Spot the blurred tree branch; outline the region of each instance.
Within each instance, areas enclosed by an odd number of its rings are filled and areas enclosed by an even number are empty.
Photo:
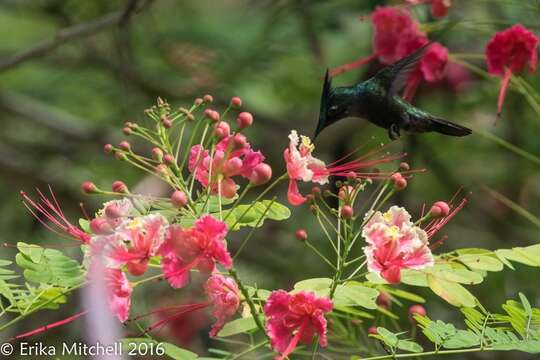
[[[124,10],[111,13],[91,21],[60,30],[53,38],[45,40],[36,44],[30,48],[20,52],[6,59],[0,61],[0,71],[4,71],[20,65],[26,61],[41,57],[60,46],[70,41],[94,35],[99,32],[113,26],[124,26],[134,14],[140,11],[154,0],[147,0],[139,6],[139,0],[130,0]]]

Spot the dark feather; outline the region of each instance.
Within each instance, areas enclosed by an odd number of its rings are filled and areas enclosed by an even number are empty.
[[[327,116],[331,90],[331,80],[329,75],[329,71],[327,68],[326,72],[322,92],[321,97],[320,108],[319,119],[317,127],[315,133],[314,140],[320,132],[326,127],[327,123]]]

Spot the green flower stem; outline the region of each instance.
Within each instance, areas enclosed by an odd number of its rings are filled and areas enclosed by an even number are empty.
[[[196,120],[196,124],[192,131],[192,132],[189,139],[188,144],[186,148],[187,149],[186,153],[183,157],[183,159],[181,163],[180,168],[183,169],[189,156],[191,145],[192,147],[193,142],[201,124],[204,122],[202,118]]]
[[[313,251],[335,271],[337,271],[337,270],[336,266],[333,265],[330,260],[325,257],[322,253],[318,251],[316,247],[311,244],[307,239],[306,241],[304,241],[306,245],[307,246]]]
[[[229,228],[234,229],[236,226],[258,201],[262,198],[272,189],[276,186],[283,180],[287,178],[287,172],[279,177],[262,192],[250,205],[235,222],[235,223]]]
[[[477,348],[464,349],[450,350],[438,350],[420,353],[393,354],[371,357],[367,358],[363,358],[363,360],[380,360],[393,359],[408,358],[423,357],[435,355],[446,355],[468,353],[472,352],[487,351],[493,351],[493,348],[488,348],[484,347],[484,348],[479,347]]]
[[[87,281],[80,284],[62,292],[37,306],[33,309],[25,313],[18,316],[0,327],[0,332],[11,326],[30,315],[40,310],[45,307],[59,298],[72,292],[86,285]]]
[[[332,246],[337,255],[338,253],[338,251],[336,246],[332,238],[329,234],[326,228],[321,219],[320,214],[322,212],[318,211],[317,212],[317,216],[316,214],[317,219],[319,222],[322,229]]]
[[[251,183],[248,183],[237,199],[234,203],[231,208],[232,208],[236,207],[245,196],[247,193],[252,187]],[[226,221],[232,212],[233,211],[229,211],[226,215],[223,221]]]
[[[236,282],[249,307],[254,320],[257,326],[263,333],[268,340],[268,336],[264,327],[258,315],[258,312],[256,308],[255,304],[253,300],[250,296],[248,291],[238,277],[236,270],[234,269],[229,270],[229,274]]]

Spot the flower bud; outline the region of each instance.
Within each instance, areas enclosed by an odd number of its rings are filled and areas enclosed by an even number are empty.
[[[410,170],[410,165],[406,162],[401,162],[399,165],[399,169],[402,171],[406,171]]]
[[[97,235],[106,235],[112,233],[114,230],[111,225],[107,220],[107,219],[99,217],[96,217],[90,221],[90,228],[93,233]]]
[[[430,213],[433,218],[442,218],[448,216],[450,209],[449,205],[446,202],[442,201],[436,201],[430,210]]]
[[[380,292],[376,300],[377,305],[383,308],[388,309],[392,301],[390,296],[385,292]]]
[[[247,112],[241,112],[238,116],[236,122],[237,120],[237,125],[239,129],[243,129],[248,127],[252,125],[253,123],[253,117],[251,113]]]
[[[260,163],[253,169],[252,173],[249,178],[250,184],[254,186],[257,186],[262,185],[266,183],[271,179],[272,175],[272,169],[268,164],[264,163]]]
[[[240,108],[242,105],[242,101],[240,97],[233,97],[230,102],[231,107],[236,108]]]
[[[130,151],[131,148],[129,142],[124,140],[119,143],[119,148],[125,151]]]
[[[233,176],[238,174],[242,168],[243,164],[242,160],[238,157],[234,157],[226,161],[223,167],[223,174],[229,176]]]
[[[310,205],[309,209],[310,211],[313,215],[317,215],[318,211],[318,209],[316,205]]]
[[[221,121],[217,123],[214,129],[214,134],[220,139],[222,139],[230,135],[230,127],[228,123],[224,121]]]
[[[115,219],[119,218],[123,216],[123,212],[122,210],[117,203],[113,202],[105,207],[104,211],[107,218],[111,219]]]
[[[356,180],[357,176],[357,174],[353,171],[351,171],[346,174],[346,176],[347,180],[352,181]]]
[[[111,187],[113,192],[122,193],[129,193],[129,191],[127,185],[122,181],[118,180],[113,182]]]
[[[168,118],[163,118],[161,122],[162,122],[163,126],[167,129],[170,129],[172,126],[173,125],[171,120]]]
[[[212,121],[216,121],[215,122],[219,121],[220,117],[220,114],[216,111],[212,109],[205,109],[204,114],[204,116]]]
[[[213,101],[213,97],[211,95],[207,94],[203,96],[203,101],[207,103],[212,103]]]
[[[306,231],[304,229],[300,229],[296,231],[295,234],[296,239],[303,242],[307,240],[308,239],[308,235]]]
[[[352,186],[343,186],[339,189],[338,196],[340,200],[344,201],[348,199],[352,196],[354,189]]]
[[[112,153],[113,149],[113,145],[111,144],[105,144],[104,147],[104,152],[108,154]]]
[[[161,174],[159,175],[167,176],[168,174],[167,166],[164,164],[160,164],[158,165],[157,165],[155,169],[156,169],[156,173]]]
[[[131,261],[126,264],[127,265],[127,269],[130,274],[134,276],[138,276],[143,275],[146,271],[148,267],[148,263],[146,262],[139,262]]]
[[[427,312],[424,306],[420,305],[421,304],[418,304],[411,306],[408,311],[410,321],[413,325],[416,324],[416,321],[413,316],[415,315],[426,316]]]
[[[177,190],[172,193],[171,197],[171,201],[174,206],[178,208],[182,208],[188,203],[188,199],[186,194],[183,191]]]
[[[131,128],[126,126],[126,127],[123,128],[122,131],[124,134],[125,135],[127,136],[131,135],[132,131],[132,129]]]
[[[372,326],[368,328],[368,334],[373,335],[377,335],[378,333],[378,331],[376,327],[374,326]]]
[[[238,150],[243,148],[247,146],[247,140],[245,136],[242,134],[238,133],[236,134],[235,134],[233,138],[234,146],[235,150]]]
[[[119,152],[115,152],[114,156],[115,156],[116,159],[122,161],[126,159],[128,157],[123,153]]]
[[[197,106],[201,105],[204,101],[202,98],[196,98],[194,102],[195,105]]]
[[[324,197],[328,197],[332,196],[332,192],[331,191],[327,189],[328,190],[324,190],[323,195]]]
[[[175,163],[175,157],[171,154],[165,154],[163,157],[163,162],[167,165],[169,166]]]
[[[315,197],[320,195],[321,194],[321,190],[320,187],[316,186],[314,186],[311,190],[311,194],[315,195],[313,196]]]
[[[391,177],[391,181],[393,182],[394,186],[395,189],[399,191],[399,190],[403,190],[407,185],[407,180],[403,177],[401,173],[394,173]]]
[[[162,162],[163,160],[163,151],[159,148],[157,147],[153,147],[151,151],[153,159],[154,159],[159,162]]]
[[[313,194],[309,194],[305,196],[306,200],[307,203],[309,204],[313,204],[314,202],[314,196]]]
[[[191,122],[195,120],[195,116],[191,113],[188,113],[187,116],[187,120]]]
[[[81,184],[81,189],[84,193],[89,194],[94,194],[99,192],[99,190],[94,183],[89,181],[86,181]]]
[[[352,218],[354,213],[352,207],[348,205],[346,205],[342,207],[341,212],[341,216],[345,219],[350,219]]]

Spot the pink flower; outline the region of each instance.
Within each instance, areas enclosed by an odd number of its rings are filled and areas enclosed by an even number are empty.
[[[272,291],[264,307],[264,312],[267,318],[267,331],[273,348],[281,353],[279,360],[284,359],[292,353],[299,342],[305,344],[312,343],[314,335],[319,335],[319,343],[322,347],[327,346],[327,322],[324,315],[332,310],[333,306],[332,302],[328,297],[318,298],[313,293],[302,291],[292,295],[283,290]]]
[[[216,318],[216,322],[212,327],[209,335],[214,338],[223,327],[226,321],[236,313],[240,304],[240,299],[238,287],[236,283],[232,278],[228,278],[218,274],[210,276],[205,285],[205,290],[212,305],[212,315]]]
[[[231,198],[235,196],[236,192],[236,184],[232,177],[239,176],[249,179],[252,174],[255,167],[264,161],[264,156],[258,151],[253,151],[247,142],[243,147],[238,148],[235,136],[231,135],[225,137],[217,144],[213,156],[199,145],[196,145],[191,148],[188,166],[189,170],[194,173],[196,179],[205,187],[211,186],[212,195],[220,193],[227,198]],[[220,174],[223,180],[218,180]]]
[[[94,234],[99,235],[104,235],[113,234],[116,228],[126,220],[131,215],[133,215],[133,206],[130,200],[126,198],[123,199],[110,201],[103,204],[103,208],[98,212],[98,216],[90,221],[90,227]]]
[[[504,100],[510,78],[513,73],[525,71],[527,67],[531,73],[536,71],[538,37],[532,32],[521,25],[517,24],[503,31],[496,33],[489,42],[486,47],[486,57],[489,73],[502,77],[502,81],[498,99],[498,114],[501,113]]]
[[[215,268],[216,262],[229,269],[232,265],[232,259],[226,248],[226,244],[224,240],[227,233],[227,227],[225,223],[216,219],[209,215],[205,215],[196,221],[194,227],[187,229],[183,229],[178,225],[170,225],[165,242],[161,248],[160,252],[162,256],[161,264],[164,275],[172,287],[179,288],[185,286],[189,281],[189,272],[193,267],[204,273],[211,273]]]
[[[365,219],[369,219],[362,231],[362,235],[368,244],[364,249],[367,259],[369,271],[377,273],[390,283],[400,283],[401,269],[422,269],[433,265],[433,257],[428,246],[428,236],[426,232],[411,222],[411,217],[404,208],[393,206],[385,213],[377,212],[368,212]]]
[[[392,64],[427,43],[427,39],[425,33],[421,32],[417,22],[413,19],[408,11],[397,7],[377,7],[370,17],[374,28],[373,45],[374,53],[382,64]]]
[[[310,182],[314,182],[320,184],[326,184],[330,175],[347,177],[354,173],[356,177],[384,177],[388,174],[381,173],[377,174],[373,173],[360,173],[359,170],[369,168],[379,164],[392,161],[401,157],[401,155],[393,156],[384,156],[380,158],[371,160],[366,160],[366,158],[376,155],[382,148],[374,151],[352,161],[343,162],[349,155],[331,164],[327,165],[321,160],[312,156],[314,146],[309,138],[305,136],[298,136],[296,130],[292,130],[289,136],[289,146],[284,152],[284,159],[286,164],[288,177],[289,177],[288,198],[289,203],[295,206],[299,206],[307,200],[299,191],[297,181]]]
[[[39,189],[35,189],[39,195],[39,200],[36,202],[31,199],[25,192],[21,191],[20,193],[23,199],[23,204],[30,212],[44,227],[60,236],[67,237],[77,240],[84,244],[88,244],[91,239],[91,235],[87,233],[78,227],[70,223],[64,214],[50,186],[49,190],[52,200],[48,199]],[[52,225],[47,224],[41,217],[42,214]]]
[[[148,266],[148,262],[151,257],[157,255],[165,237],[165,233],[168,226],[167,220],[163,216],[154,214],[141,217],[137,217],[122,224],[116,231],[116,240],[110,245],[111,249],[107,251],[106,256],[109,261],[111,267],[119,267],[123,265],[127,265],[128,271],[133,275],[142,275],[146,270]]]
[[[113,314],[117,316],[120,321],[124,322],[128,319],[131,302],[132,287],[124,273],[118,269],[106,269],[105,279],[108,292],[107,297],[110,309]]]
[[[452,4],[452,0],[408,0],[406,1],[412,5],[416,5],[426,3],[431,3],[431,12],[434,18],[441,18],[446,16]]]

